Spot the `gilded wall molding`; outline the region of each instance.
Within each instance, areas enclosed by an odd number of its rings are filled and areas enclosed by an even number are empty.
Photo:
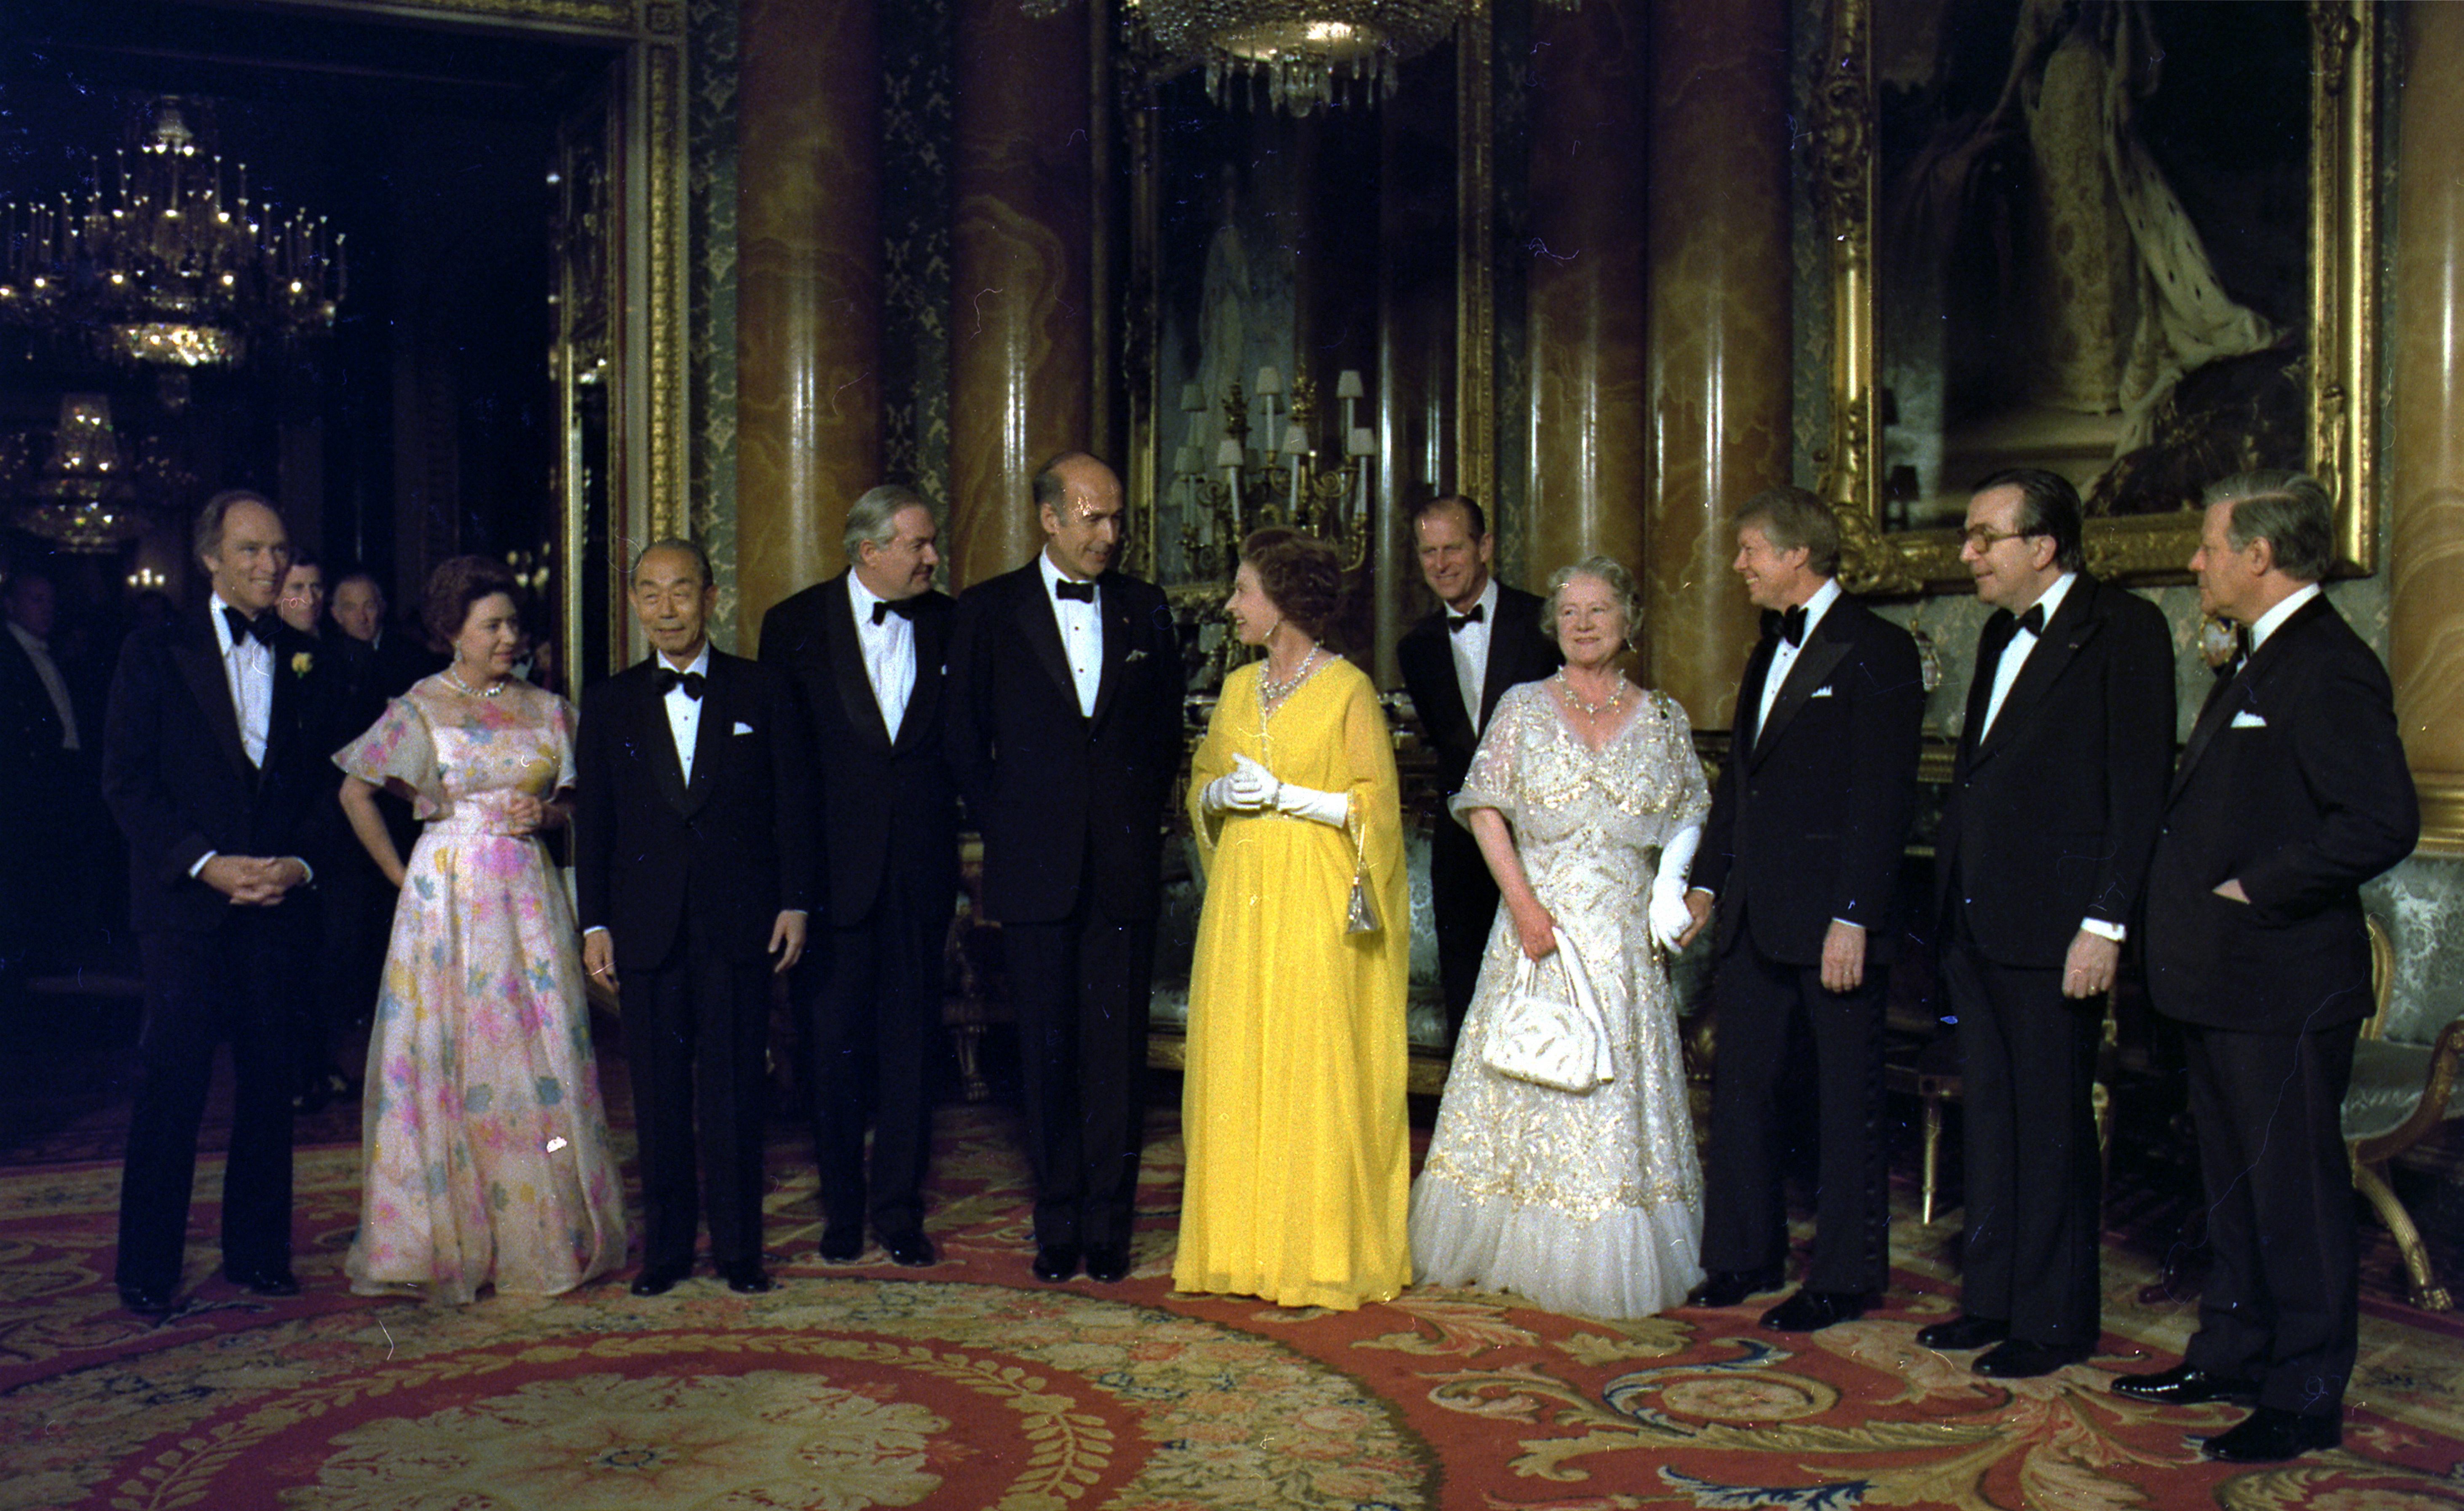
[[[1457,226],[1457,370],[1455,403],[1457,492],[1497,504],[1497,466],[1495,258],[1495,74],[1493,24],[1486,7],[1476,7],[1459,22],[1456,33],[1458,185]]]

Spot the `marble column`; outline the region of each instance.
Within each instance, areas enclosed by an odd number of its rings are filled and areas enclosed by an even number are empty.
[[[1644,383],[1648,401],[1643,575],[1648,681],[1677,696],[1696,724],[1726,728],[1755,621],[1728,566],[1735,548],[1725,521],[1747,497],[1792,475],[1790,6],[1783,0],[1673,0],[1650,6],[1649,175],[1645,273],[1649,300]]]
[[[1529,422],[1529,574],[1538,580],[1554,568],[1597,551],[1639,568],[1643,551],[1644,456],[1645,28],[1642,0],[1591,0],[1573,13],[1535,8],[1529,125],[1529,353],[1534,396]]]
[[[2423,802],[2423,849],[2464,855],[2464,615],[2455,589],[2464,579],[2464,174],[2453,145],[2464,134],[2464,6],[2418,5],[2405,8],[2405,79],[2397,111],[2392,281],[2384,324],[2392,354],[2387,414],[2387,498],[2390,502],[2388,666],[2403,736]]]
[[[1019,565],[1042,543],[1027,492],[1031,471],[1055,451],[1092,445],[1093,165],[1091,26],[1084,5],[1047,19],[1028,19],[1017,0],[957,0],[957,12],[954,274],[950,556],[952,586],[961,587]]]
[[[749,648],[764,609],[845,564],[838,540],[847,504],[882,479],[882,426],[879,371],[884,290],[878,199],[881,68],[874,0],[741,0],[739,63],[737,516],[738,646]]]

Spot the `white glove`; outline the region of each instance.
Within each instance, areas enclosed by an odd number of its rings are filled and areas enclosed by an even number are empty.
[[[1232,772],[1210,782],[1201,795],[1202,805],[1210,812],[1255,812],[1268,806],[1278,784],[1270,772],[1252,758],[1243,755],[1235,756],[1235,766]]]
[[[1337,828],[1343,828],[1348,821],[1350,801],[1348,793],[1320,791],[1285,783],[1278,786],[1272,799],[1275,812],[1305,819]]]
[[[1658,872],[1651,887],[1647,911],[1651,935],[1665,950],[1675,953],[1678,940],[1693,923],[1685,899],[1687,872],[1701,840],[1701,826],[1695,825],[1679,832],[1664,844]]]

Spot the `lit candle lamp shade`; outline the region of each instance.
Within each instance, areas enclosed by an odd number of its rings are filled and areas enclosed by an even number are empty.
[[[1255,388],[1258,397],[1279,397],[1283,392],[1283,381],[1280,371],[1277,367],[1269,365],[1259,368]]]
[[[1219,444],[1215,464],[1220,468],[1237,469],[1243,466],[1245,460],[1243,447],[1239,441],[1227,437]]]
[[[1362,457],[1374,455],[1376,449],[1376,436],[1373,429],[1366,427],[1354,427],[1350,431],[1347,449],[1350,455]]]
[[[1287,426],[1284,433],[1282,449],[1287,454],[1296,455],[1310,454],[1312,449],[1306,432],[1297,425]]]
[[[1355,369],[1345,369],[1339,373],[1336,393],[1337,399],[1359,399],[1366,396],[1362,373]]]

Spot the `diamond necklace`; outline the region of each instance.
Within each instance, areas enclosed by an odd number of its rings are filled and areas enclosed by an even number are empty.
[[[1289,678],[1279,681],[1271,677],[1262,665],[1259,684],[1262,699],[1268,704],[1278,703],[1294,690],[1306,680],[1316,660],[1320,646],[1313,642]]]
[[[1616,678],[1611,691],[1604,702],[1595,704],[1587,700],[1576,692],[1561,667],[1554,679],[1571,704],[1591,717],[1618,710],[1622,704],[1624,691],[1628,684],[1622,676]]]

